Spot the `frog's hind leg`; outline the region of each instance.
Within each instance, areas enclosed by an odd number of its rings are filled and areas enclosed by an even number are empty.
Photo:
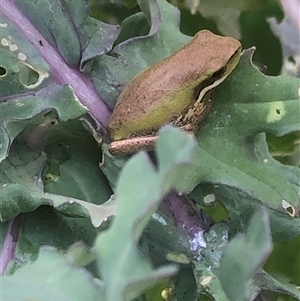
[[[109,151],[112,155],[123,156],[121,155],[131,154],[135,153],[141,150],[148,151],[152,151],[156,142],[158,138],[158,136],[144,136],[146,137],[142,137],[130,138],[125,140],[113,141],[109,146]]]

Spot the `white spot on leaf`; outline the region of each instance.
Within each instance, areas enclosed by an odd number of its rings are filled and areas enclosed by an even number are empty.
[[[0,27],[3,28],[5,28],[9,25],[6,23],[0,23]]]
[[[18,57],[19,59],[24,61],[25,59],[26,61],[27,57],[24,53],[20,52],[18,55]]]
[[[212,278],[211,276],[206,276],[208,277],[204,277],[201,281],[200,283],[202,286],[206,286],[211,282]]]
[[[17,45],[13,44],[11,45],[10,46],[10,50],[13,52],[17,50],[18,49]]]
[[[184,264],[189,264],[190,262],[190,261],[186,255],[182,253],[179,253],[171,252],[166,255],[166,259],[173,262]]]
[[[18,107],[23,107],[24,105],[24,103],[22,101],[18,100],[15,101],[15,106]]]
[[[9,44],[8,40],[4,38],[1,39],[1,44],[4,46],[8,46]]]
[[[160,215],[156,213],[155,213],[151,216],[163,225],[165,225],[166,227],[167,223],[166,220]]]
[[[209,194],[205,196],[203,200],[206,204],[208,204],[212,203],[216,201],[216,198],[214,194]]]

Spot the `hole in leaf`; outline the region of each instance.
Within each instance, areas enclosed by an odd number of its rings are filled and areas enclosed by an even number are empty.
[[[295,215],[295,208],[291,206],[287,208],[286,209],[286,210],[290,216],[294,217]]]
[[[1,66],[0,67],[0,76],[2,76],[6,75],[7,72],[5,68]]]
[[[280,109],[276,109],[276,114],[279,115],[280,115],[281,111]]]
[[[18,65],[20,73],[20,82],[25,86],[29,88],[32,88],[29,86],[35,85],[39,80],[39,74],[34,70],[27,65],[22,63],[18,63]]]
[[[293,56],[289,56],[287,60],[289,60],[287,61],[295,65],[296,63],[296,61],[294,57]]]
[[[53,125],[57,124],[59,120],[56,112],[52,111],[50,111],[44,114],[44,124],[49,124]]]
[[[282,200],[282,206],[290,216],[295,217],[296,215],[296,211],[294,207],[289,203],[285,200]]]

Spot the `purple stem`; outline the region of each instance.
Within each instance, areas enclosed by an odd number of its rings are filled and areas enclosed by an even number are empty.
[[[98,94],[95,88],[89,78],[78,70],[70,67],[67,64],[61,56],[44,38],[28,19],[16,6],[13,0],[2,0],[0,3],[0,11],[10,22],[9,26],[13,26],[25,38],[39,51],[41,55],[51,68],[51,75],[58,84],[69,84],[73,89],[75,94],[81,103],[88,108],[92,116],[105,127],[109,120],[111,113],[105,102]],[[40,41],[42,41],[42,46],[40,45]]]
[[[165,198],[163,202],[172,216],[177,226],[181,228],[186,234],[190,243],[190,248],[196,258],[198,259],[199,253],[202,249],[206,247],[206,242],[204,238],[203,233],[209,229],[210,223],[204,219],[201,215],[200,210],[190,201],[182,195],[180,195],[174,191],[171,191]]]
[[[8,225],[5,238],[3,244],[2,249],[0,253],[0,275],[4,274],[8,265],[14,258],[14,254],[16,245],[18,238],[19,229],[21,225],[21,219],[22,219],[21,215],[20,215],[8,221]]]

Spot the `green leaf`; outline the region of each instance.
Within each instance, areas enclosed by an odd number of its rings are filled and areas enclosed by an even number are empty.
[[[3,300],[10,301],[37,300],[54,301],[52,300],[71,301],[93,301],[106,300],[104,291],[101,285],[99,285],[87,271],[73,265],[67,261],[64,255],[53,248],[42,247],[40,251],[38,258],[34,263],[25,266],[21,268],[12,275],[1,277],[1,285],[2,287],[1,296]]]
[[[14,259],[6,271],[6,274],[10,274],[20,267],[33,262],[37,257],[42,246],[52,246],[64,253],[71,245],[78,241],[84,242],[88,246],[92,246],[94,240],[97,234],[96,230],[90,222],[88,218],[67,218],[60,214],[59,214],[48,206],[40,206],[37,210],[22,216],[22,223],[20,226],[14,254]]]
[[[137,3],[136,2],[138,1],[134,0],[122,0],[122,3],[128,8],[134,7]]]
[[[229,216],[231,223],[230,232],[231,236],[242,230],[246,231],[247,226],[250,218],[257,208],[257,203],[255,202],[250,203],[248,196],[240,195],[238,191],[235,191],[225,186],[218,186],[215,190],[216,198],[225,205],[228,211]],[[272,233],[272,239],[275,243],[282,241],[289,240],[296,237],[300,234],[300,218],[294,218],[289,215],[277,211],[271,210],[269,211],[270,219],[270,225]]]
[[[277,279],[273,277],[269,274],[263,271],[260,271],[256,276],[255,274],[254,282],[256,286],[260,288],[265,290],[284,293],[289,295],[292,296],[298,300],[300,300],[300,293],[299,289],[300,288],[295,285],[290,283],[285,279]]]
[[[144,152],[139,153],[131,158],[127,163],[121,173],[120,178],[115,193],[117,208],[116,216],[112,225],[108,230],[100,234],[96,240],[95,244],[95,248],[99,255],[98,260],[99,270],[102,276],[107,289],[107,300],[130,300],[137,296],[147,288],[159,283],[163,278],[172,276],[176,271],[175,266],[170,266],[159,268],[155,270],[151,267],[150,263],[143,258],[137,248],[137,243],[143,231],[151,216],[157,209],[161,199],[171,188],[176,188],[177,184],[176,178],[184,172],[183,167],[191,162],[195,146],[193,138],[187,136],[175,128],[167,127],[162,130],[158,140],[157,153],[159,160],[158,170],[156,170]],[[177,143],[184,141],[186,146],[182,150],[173,148],[173,145],[167,142],[171,140],[178,141]],[[167,164],[162,164],[161,160],[172,152],[173,154]],[[169,177],[170,174],[176,174],[176,177]],[[164,183],[165,178],[169,179]]]
[[[91,115],[98,115],[96,118],[106,124],[109,113],[104,103],[96,92],[92,82],[83,72],[87,72],[90,68],[90,60],[110,50],[119,30],[117,26],[109,25],[88,17],[89,8],[85,1],[77,0],[71,2],[62,0],[55,3],[40,1],[31,2],[17,1],[13,4],[1,2],[1,12],[0,16],[1,30],[1,70],[0,109],[2,113],[0,119],[0,162],[8,155],[9,149],[16,136],[29,125],[35,125],[33,118],[39,114],[45,114],[52,110],[56,112],[58,121],[63,121],[78,118],[87,112],[87,109],[95,112]]]
[[[94,260],[95,258],[94,254],[84,245],[80,243],[76,243],[69,248],[67,255],[68,260],[72,261],[75,264],[79,266],[85,266]]]
[[[198,295],[196,282],[193,273],[191,266],[181,266],[179,272],[176,276],[171,279],[171,286],[169,290],[169,295],[167,300],[174,301],[194,301],[198,300]]]
[[[273,210],[297,216],[300,210],[299,187],[296,180],[300,173],[298,168],[291,168],[274,162],[262,147],[266,144],[261,137],[257,138],[258,134],[267,131],[279,136],[300,129],[298,114],[293,113],[299,109],[299,96],[297,91],[299,83],[297,79],[282,77],[268,77],[262,74],[251,64],[250,59],[252,52],[245,51],[240,62],[228,79],[216,91],[213,110],[198,131],[196,136],[200,147],[197,154],[197,163],[180,184],[182,189],[191,190],[200,183],[212,183],[216,185],[223,185],[237,191],[243,196],[247,196],[249,205],[253,202],[261,203]]]
[[[94,139],[82,126],[80,122],[76,121],[65,123],[57,124],[49,134],[47,140],[46,153],[47,151],[47,163],[46,167],[43,171],[42,178],[45,185],[45,191],[51,193],[68,196],[86,201],[93,204],[101,204],[108,200],[112,193],[111,189],[108,184],[106,178],[99,169],[99,163],[102,159],[102,155],[99,146]]]
[[[72,147],[67,150],[70,151],[71,157],[66,164],[68,166],[61,165],[60,170],[67,170],[71,178],[77,179],[77,184],[79,189],[75,191],[74,197],[70,197],[71,193],[67,191],[75,188],[69,178],[57,175],[55,181],[57,185],[53,185],[48,188],[53,193],[45,192],[40,175],[46,162],[46,158],[45,154],[29,150],[26,146],[15,143],[8,158],[0,164],[0,168],[1,176],[0,180],[1,190],[1,200],[0,204],[1,220],[4,221],[16,216],[20,213],[33,211],[40,206],[44,205],[48,205],[52,206],[61,213],[70,217],[89,217],[95,227],[99,227],[103,221],[110,216],[115,214],[115,206],[113,201],[100,205],[109,199],[110,191],[104,186],[99,190],[99,186],[104,180],[99,171],[96,161],[93,166],[90,162],[88,154],[80,153],[76,153]],[[71,165],[77,164],[81,160],[87,162],[76,169]],[[75,198],[79,190],[83,199],[88,199],[86,201]],[[63,185],[64,190],[61,190],[56,186]],[[92,174],[94,176],[88,177],[89,176],[82,177],[86,172],[86,175]],[[59,152],[55,154],[59,157]],[[98,190],[93,188],[98,186]],[[92,173],[94,169],[95,173]]]
[[[1,126],[0,131],[0,137],[2,145],[0,152],[0,162],[6,157],[13,141],[22,131],[29,127],[40,127],[45,131],[51,128],[58,120],[62,122],[72,119],[77,118],[86,113],[86,109],[81,105],[69,86],[60,87],[54,84],[49,84],[46,89],[38,93],[21,96],[19,96],[15,99],[0,103],[1,116],[0,121]],[[54,109],[58,117],[54,118],[49,118],[49,113]],[[41,139],[42,133],[36,137],[32,136],[34,140]],[[65,101],[61,101],[62,98]]]
[[[198,290],[212,297],[217,301],[222,300],[254,300],[261,291],[263,289],[276,292],[282,292],[290,295],[299,298],[299,292],[295,285],[290,284],[285,281],[280,281],[275,279],[269,274],[262,270],[262,265],[266,260],[272,249],[272,246],[267,209],[262,207],[252,216],[246,233],[237,234],[227,245],[228,227],[226,230],[226,224],[219,223],[214,225],[205,236],[208,246],[201,251],[202,257],[197,261],[193,261],[194,274],[198,285]]]
[[[260,208],[252,218],[246,234],[244,235],[239,235],[229,242],[224,255],[221,261],[218,273],[221,284],[229,300],[234,300],[238,301],[247,300],[252,297],[249,287],[250,280],[266,260],[272,249],[272,245],[268,214],[266,209]],[[228,277],[229,272],[234,277]]]

